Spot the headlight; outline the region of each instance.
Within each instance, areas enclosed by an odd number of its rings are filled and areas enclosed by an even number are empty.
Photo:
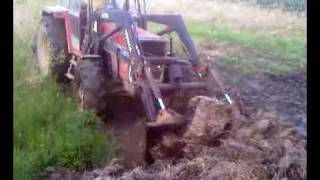
[[[109,19],[109,14],[107,13],[102,13],[101,16],[102,19]]]

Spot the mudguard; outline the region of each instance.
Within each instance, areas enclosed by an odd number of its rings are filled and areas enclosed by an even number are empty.
[[[42,15],[52,15],[56,18],[62,18],[66,17],[64,15],[68,10],[68,9],[62,6],[56,5],[58,6],[48,6],[44,7],[42,11]]]
[[[58,5],[54,6],[47,6],[43,8],[42,12],[42,16],[51,16],[57,19],[60,19],[64,21],[65,23],[65,27],[66,39],[68,48],[68,52],[71,53],[80,55],[80,54],[78,50],[73,48],[71,44],[71,36],[69,28],[70,28],[70,24],[68,16],[68,9],[62,6]]]

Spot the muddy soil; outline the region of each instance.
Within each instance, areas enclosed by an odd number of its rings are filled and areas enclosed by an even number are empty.
[[[306,140],[296,129],[292,124],[280,120],[274,112],[253,111],[247,116],[240,119],[233,119],[231,108],[222,104],[211,98],[203,97],[197,97],[197,100],[191,100],[189,106],[194,107],[194,124],[189,126],[187,130],[181,137],[174,134],[164,134],[162,141],[151,149],[153,155],[158,158],[155,162],[147,166],[140,166],[130,170],[125,169],[125,167],[118,163],[111,164],[103,168],[85,172],[81,174],[76,174],[72,177],[69,173],[64,172],[65,178],[60,174],[59,179],[77,179],[88,180],[121,179],[125,180],[138,179],[178,179],[239,179],[243,180],[252,179],[306,179]],[[171,154],[172,150],[180,153]],[[57,177],[57,173],[51,173]]]
[[[200,130],[204,122],[200,123],[190,128],[191,132],[187,132],[183,138],[170,134],[166,135],[163,139],[163,142],[151,150],[157,158],[155,162],[149,166],[136,168],[132,171],[125,171],[122,167],[108,166],[106,168],[87,173],[82,179],[203,179],[280,179],[284,178],[293,179],[306,179],[306,76],[306,72],[297,72],[297,73],[284,77],[275,76],[266,74],[242,79],[238,84],[233,86],[238,87],[243,110],[246,115],[246,119],[238,125],[236,129],[231,129],[226,135],[220,134],[227,123],[227,119],[219,118],[218,124],[212,123],[205,123],[206,126],[210,127],[206,134]],[[199,119],[204,119],[207,121],[213,120],[214,106],[212,103],[207,101],[198,111]],[[168,149],[175,149],[176,156],[168,153]],[[225,113],[228,114],[228,108],[219,113],[224,117],[229,117],[221,114]]]
[[[237,84],[231,85],[239,91],[243,116],[242,120],[232,119],[230,108],[224,106],[209,98],[204,98],[188,103],[194,110],[194,122],[183,135],[165,134],[158,143],[149,149],[151,154],[157,159],[151,164],[130,169],[117,160],[105,167],[81,173],[77,173],[62,169],[48,172],[44,179],[79,179],[83,180],[136,179],[218,179],[306,179],[306,73],[301,71],[285,77],[276,76],[271,74],[266,74],[242,78]],[[141,115],[136,106],[126,106],[112,104],[116,111],[120,107],[125,108],[116,114],[109,114],[109,123],[113,123],[113,126],[122,126],[114,132],[122,139],[124,154],[123,158],[131,158],[135,161],[139,160],[142,156],[132,155],[134,147],[139,143],[130,140],[131,137],[143,136],[138,126],[131,134],[126,134],[133,116],[140,119]],[[119,123],[119,119],[123,120],[127,126]],[[126,101],[126,105],[131,104]]]
[[[177,136],[174,134],[165,134],[162,140],[159,144],[152,148],[153,154],[157,159],[154,163],[148,166],[141,166],[131,170],[126,170],[122,167],[118,165],[109,165],[102,169],[97,169],[83,174],[81,179],[85,180],[94,179],[122,179],[126,180],[137,179],[223,179],[280,179],[284,178],[291,179],[306,179],[306,141],[296,130],[290,123],[285,123],[281,121],[271,112],[266,113],[258,112],[259,113],[252,112],[250,116],[238,121],[233,121],[230,115],[230,108],[222,105],[209,98],[201,98],[197,102],[195,110],[195,124],[190,126],[183,136]],[[173,149],[179,153],[174,156],[169,152]],[[234,125],[228,126],[231,122]],[[204,137],[203,132],[207,133]]]
[[[122,162],[120,163],[127,168],[132,168],[141,165],[145,165],[145,154],[147,142],[146,137],[145,119],[145,115],[143,107],[142,102],[136,99],[128,97],[122,96],[124,97],[118,96],[120,97],[108,97],[108,107],[106,117],[102,119],[105,121],[108,132],[112,132],[117,141],[119,146],[118,149],[119,153],[118,162]]]
[[[225,82],[228,82],[231,87],[239,91],[241,100],[245,109],[249,110],[248,113],[257,112],[258,110],[264,112],[272,112],[278,116],[280,120],[294,124],[301,134],[306,135],[306,126],[307,122],[306,115],[307,108],[306,106],[307,102],[306,98],[307,84],[306,69],[301,69],[291,74],[284,76],[277,75],[269,73],[261,74],[241,75],[244,74],[235,67],[237,66],[231,68],[225,65],[221,68],[220,75],[225,74],[225,77],[221,76]],[[213,43],[211,42],[201,41],[199,45],[202,51],[202,59],[204,59],[206,63],[212,64],[218,67],[221,63],[218,61],[223,61],[226,56],[233,56],[245,59],[255,59],[262,55],[254,51],[241,48],[237,46],[232,46],[217,42]],[[262,54],[271,61],[275,61],[279,59],[279,57],[269,54]],[[229,80],[231,79],[237,79],[236,83]]]
[[[241,80],[236,86],[240,89],[241,95],[241,99],[245,107],[252,112],[263,111],[273,112],[280,120],[294,124],[300,133],[306,137],[306,128],[307,122],[306,113],[307,109],[306,90],[306,72],[298,72],[285,77],[281,77],[273,75],[260,75]]]

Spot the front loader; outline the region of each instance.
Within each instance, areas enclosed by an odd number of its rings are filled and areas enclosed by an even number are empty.
[[[108,1],[80,0],[62,0],[58,6],[45,7],[42,12],[42,19],[35,38],[37,60],[42,74],[47,75],[51,73],[60,82],[72,84],[81,101],[81,106],[85,109],[94,111],[99,117],[105,117],[108,107],[113,106],[115,97],[138,99],[145,116],[143,124],[144,129],[148,131],[155,131],[159,129],[172,131],[186,124],[189,119],[184,115],[186,103],[191,96],[203,94],[209,96],[216,96],[228,104],[233,104],[230,97],[227,93],[214,68],[202,63],[184,22],[180,15],[161,15],[147,14],[144,0],[126,0],[122,2],[115,0]],[[165,27],[154,33],[149,30],[149,24],[156,24]],[[181,45],[180,52],[175,51],[176,45]],[[184,55],[180,56],[182,51]]]

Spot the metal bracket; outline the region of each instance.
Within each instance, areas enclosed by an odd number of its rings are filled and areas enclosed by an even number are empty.
[[[84,59],[91,59],[96,60],[94,59],[99,59],[102,57],[100,55],[94,54],[86,54],[88,55],[83,55],[81,56],[81,60]]]
[[[66,77],[72,80],[74,80],[74,77],[71,72],[72,67],[74,67],[78,64],[77,63],[75,60],[75,56],[74,55],[70,61],[70,65],[69,65],[67,73],[65,75]]]

